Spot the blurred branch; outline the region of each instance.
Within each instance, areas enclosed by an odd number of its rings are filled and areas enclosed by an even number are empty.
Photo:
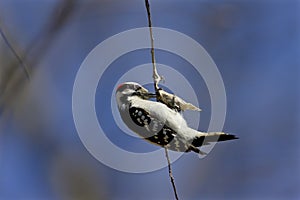
[[[19,62],[17,64],[13,59],[8,66],[4,69],[0,69],[4,75],[0,86],[0,117],[6,109],[12,105],[12,103],[17,101],[19,99],[17,97],[20,93],[25,88],[24,79],[18,72],[19,63],[23,63],[24,70],[29,71],[32,78],[34,71],[33,66],[37,66],[44,56],[51,45],[54,39],[62,28],[70,21],[71,16],[75,13],[76,8],[76,0],[63,0],[56,5],[52,12],[49,16],[49,23],[46,23],[45,27],[41,29],[40,33],[32,40],[28,46],[24,51],[17,54],[15,50],[15,47],[8,42],[6,35],[9,35],[7,29],[4,35],[4,26],[1,27],[1,34],[4,40]]]
[[[55,167],[61,163],[57,162],[56,158],[64,152],[66,147],[61,144],[59,139],[51,134],[49,134],[57,130],[51,126],[51,122],[47,121],[48,117],[44,110],[39,109],[39,102],[34,98],[38,112],[34,113],[33,115],[22,112],[22,106],[25,106],[24,100],[30,93],[25,89],[30,89],[23,73],[19,71],[20,63],[27,63],[26,67],[30,72],[31,79],[33,79],[35,70],[43,59],[59,34],[70,22],[78,8],[77,0],[61,0],[54,5],[53,10],[47,18],[46,23],[39,29],[38,34],[31,39],[25,48],[18,48],[18,38],[8,37],[11,41],[9,48],[13,53],[14,57],[9,57],[1,62],[0,75],[0,119],[1,117],[0,126],[5,121],[9,119],[6,115],[16,110],[14,118],[14,126],[19,124],[24,134],[30,142],[30,148],[36,149],[48,159],[41,161],[47,164],[46,170],[51,170],[52,164]],[[64,161],[55,171],[57,174],[56,178],[59,182],[51,183],[54,189],[56,185],[60,186],[56,191],[60,197],[71,197],[68,199],[106,199],[104,187],[99,188],[94,186],[103,181],[96,178],[94,169],[84,161],[84,165],[69,163],[69,157],[63,157]],[[6,36],[10,36],[9,31],[4,25],[1,27],[4,34],[3,39],[8,41]],[[84,155],[80,155],[76,154],[76,161],[81,160]],[[3,131],[4,134],[12,134],[8,131]],[[17,121],[21,115],[23,121]],[[15,49],[22,49],[22,51],[15,51]],[[67,198],[58,198],[62,200]],[[15,57],[18,61],[17,63]]]
[[[40,32],[31,42],[29,46],[25,49],[26,55],[23,56],[25,60],[29,59],[30,54],[32,54],[34,59],[30,60],[31,67],[37,65],[46,53],[46,52],[51,46],[52,42],[64,26],[68,23],[75,12],[77,8],[76,4],[77,0],[63,0],[53,9],[52,14],[49,15],[49,19],[47,24],[46,22],[44,29],[43,27]]]
[[[3,31],[1,24],[0,27],[0,34],[2,37],[5,43],[17,59],[21,66],[27,78],[30,79],[30,76],[27,68],[26,63],[24,63],[22,58],[21,58],[13,47],[11,43],[9,41],[4,32],[4,29]]]

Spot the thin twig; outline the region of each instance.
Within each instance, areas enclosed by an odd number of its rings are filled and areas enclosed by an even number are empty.
[[[164,150],[165,148],[165,154],[167,159],[168,165],[169,175],[174,191],[174,193],[176,200],[180,199],[178,197],[178,196],[175,184],[175,182],[172,172],[171,165],[169,157],[167,148],[165,146]]]
[[[30,80],[30,75],[28,71],[28,68],[26,64],[23,60],[18,54],[13,47],[12,44],[11,44],[6,36],[6,35],[2,29],[2,27],[0,27],[0,34],[2,37],[4,41],[8,47],[17,59],[21,66],[28,80]]]
[[[150,6],[148,0],[145,0],[145,5],[147,10],[148,18],[148,24],[150,33],[151,45],[151,54],[153,69],[153,74],[154,86],[156,94],[156,100],[158,101],[160,93],[159,94],[159,89],[158,85],[159,83],[162,79],[160,75],[158,74],[156,66],[155,54],[154,47],[154,41],[152,29],[152,24],[151,17]],[[180,199],[178,197],[174,178],[172,174],[172,170],[170,161],[167,148],[165,147],[164,146],[165,152],[165,154],[168,164],[169,175],[170,179],[173,189],[176,200]]]
[[[150,6],[148,0],[145,0],[146,10],[147,8],[148,20],[148,24],[150,33],[151,45],[151,54],[153,69],[153,73],[154,87],[157,94],[159,86],[158,85],[161,80],[161,76],[159,75],[157,71],[156,64],[154,48],[154,41],[152,27],[151,14],[150,10]]]

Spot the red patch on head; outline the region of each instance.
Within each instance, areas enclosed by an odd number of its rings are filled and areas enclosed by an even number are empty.
[[[125,84],[122,84],[124,83],[120,84],[117,86],[117,90]]]

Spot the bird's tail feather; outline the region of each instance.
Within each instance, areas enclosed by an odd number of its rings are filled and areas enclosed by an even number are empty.
[[[196,147],[200,147],[201,146],[210,144],[212,142],[217,142],[231,140],[238,139],[238,137],[232,134],[228,134],[223,132],[208,132],[210,133],[203,134],[203,133],[198,137],[197,137],[192,141],[192,145]]]

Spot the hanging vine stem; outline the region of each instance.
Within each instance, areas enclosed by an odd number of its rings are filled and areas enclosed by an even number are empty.
[[[154,86],[156,94],[156,100],[158,101],[160,93],[159,94],[159,89],[158,85],[159,83],[162,79],[162,77],[158,74],[156,64],[154,46],[154,41],[152,27],[151,15],[149,1],[147,0],[145,0],[145,5],[147,10],[148,20],[148,25],[150,33],[151,45],[151,54],[153,69],[153,74]],[[178,197],[178,196],[175,184],[175,180],[172,173],[171,163],[169,158],[168,151],[166,147],[164,147],[165,151],[165,155],[168,163],[168,168],[170,180],[173,188],[174,193],[176,200],[180,199]]]

